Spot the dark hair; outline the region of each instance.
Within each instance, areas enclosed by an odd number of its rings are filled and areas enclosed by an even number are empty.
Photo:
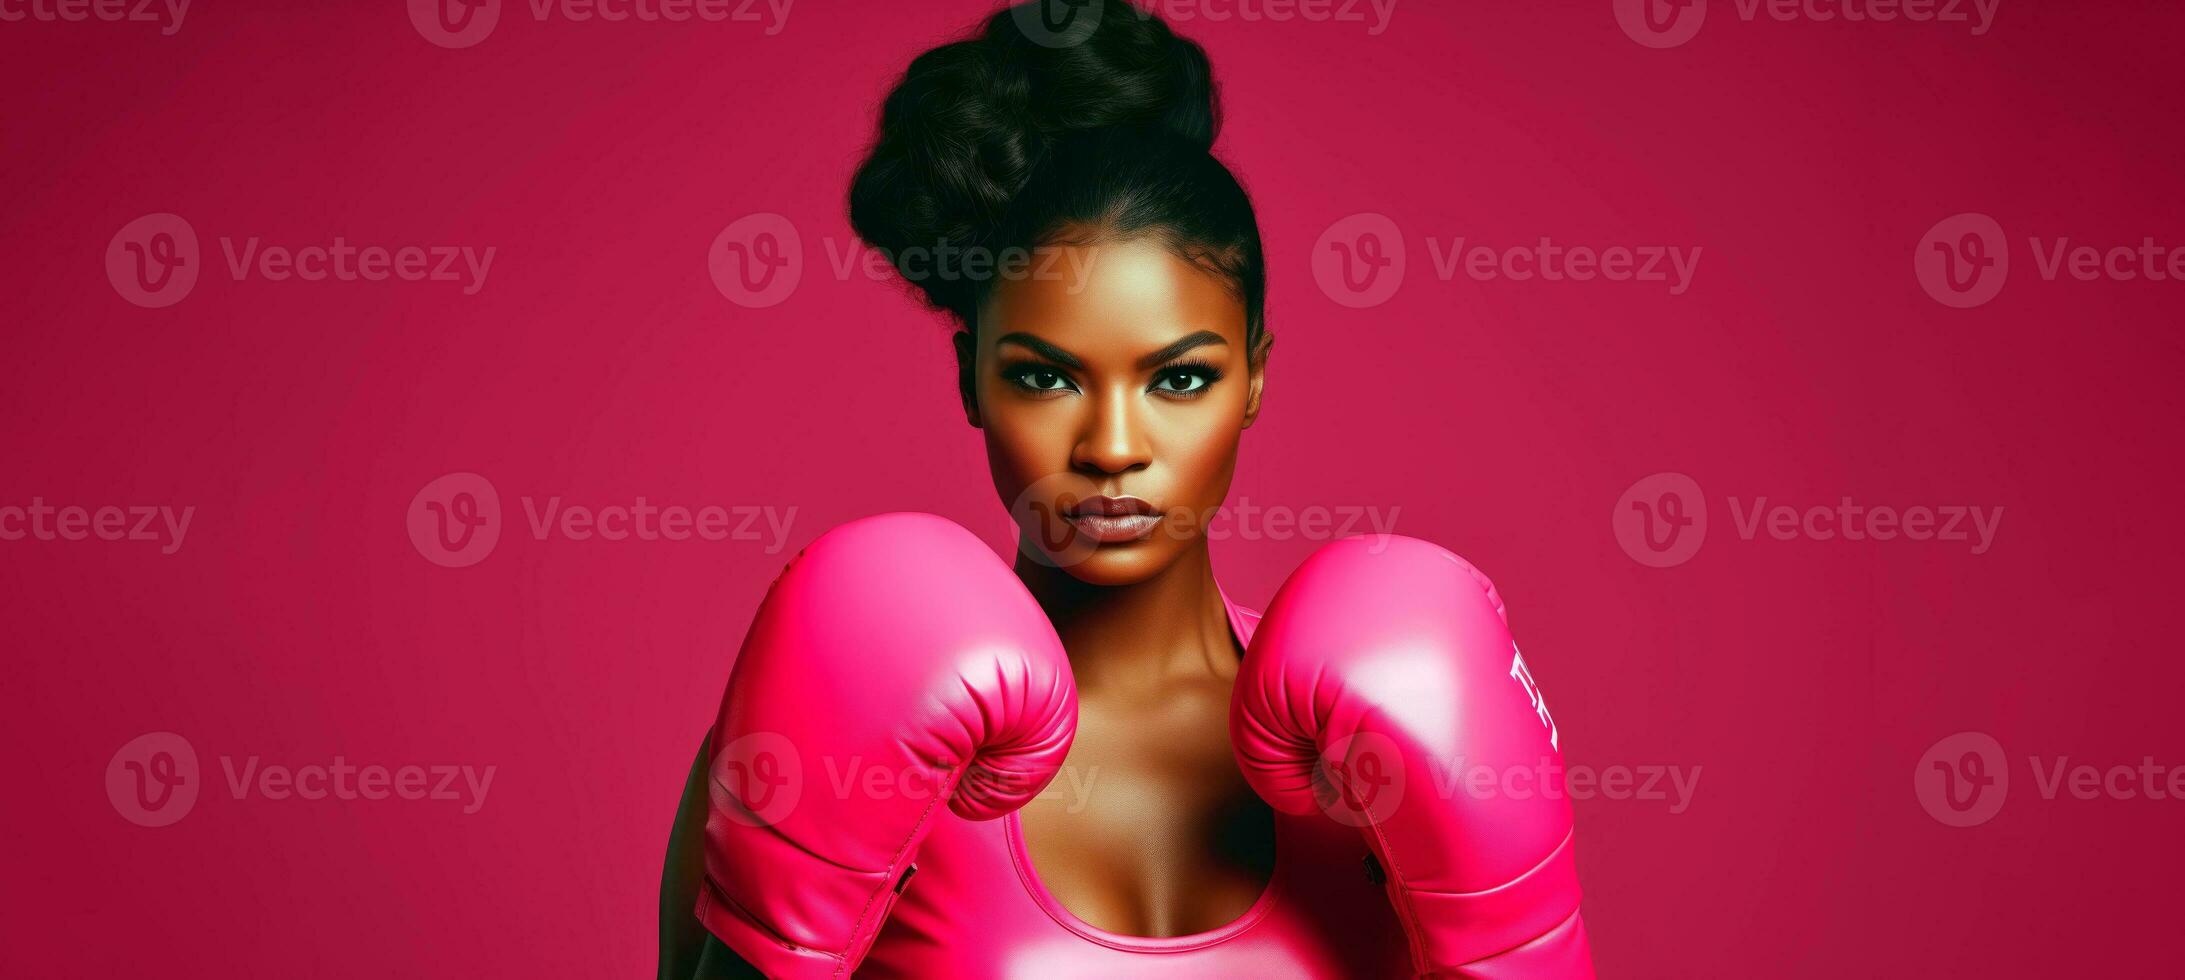
[[[916,58],[885,101],[876,142],[853,179],[849,197],[850,221],[861,238],[887,255],[930,304],[969,328],[996,277],[935,268],[929,250],[983,251],[990,256],[1043,245],[1149,236],[1220,277],[1245,304],[1248,350],[1258,358],[1272,345],[1264,324],[1265,268],[1257,220],[1249,198],[1230,170],[1209,152],[1221,126],[1218,96],[1205,50],[1124,0],[1091,0],[1055,30],[1038,1],[997,11],[974,37],[932,49]]]

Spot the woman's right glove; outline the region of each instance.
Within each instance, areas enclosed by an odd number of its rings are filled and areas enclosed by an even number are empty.
[[[788,564],[763,601],[735,663],[712,736],[705,882],[696,913],[708,928],[745,960],[771,977],[847,976],[862,959],[908,879],[914,856],[942,803],[967,819],[993,819],[1025,805],[1051,781],[1068,753],[1078,716],[1074,683],[1063,648],[1043,610],[992,550],[961,526],[933,514],[895,513],[854,521],[823,534]]]

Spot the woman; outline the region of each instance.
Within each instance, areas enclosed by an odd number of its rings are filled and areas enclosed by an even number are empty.
[[[887,99],[877,141],[850,188],[851,222],[958,329],[953,338],[965,420],[984,433],[993,483],[1023,535],[1011,580],[968,533],[901,514],[854,523],[815,541],[775,585],[743,649],[718,728],[691,771],[663,893],[663,977],[752,975],[751,959],[773,973],[924,976],[1219,975],[1390,976],[1433,971],[1522,947],[1494,972],[1580,973],[1585,947],[1568,866],[1568,804],[1525,804],[1512,854],[1469,895],[1516,881],[1557,894],[1481,933],[1478,907],[1444,911],[1416,873],[1447,843],[1389,844],[1479,831],[1427,805],[1409,825],[1371,812],[1345,780],[1403,766],[1416,731],[1352,723],[1348,756],[1322,765],[1326,720],[1304,705],[1340,703],[1343,691],[1299,691],[1278,650],[1245,658],[1259,617],[1228,600],[1213,575],[1204,528],[1229,491],[1242,434],[1258,416],[1272,341],[1264,321],[1265,270],[1252,202],[1212,149],[1220,117],[1205,52],[1121,0],[1105,0],[1058,28],[1038,3],[995,13],[976,37],[922,54]],[[1494,692],[1521,709],[1530,746],[1538,695],[1505,692],[1513,654],[1485,580],[1439,548],[1336,548],[1290,603],[1289,636],[1336,630],[1342,648],[1374,648],[1353,622],[1360,607],[1449,575],[1469,600]],[[869,759],[910,745],[954,814],[920,802],[904,781],[842,782],[768,815],[781,756]],[[1355,718],[1391,717],[1446,729],[1458,696],[1383,712],[1406,693],[1352,684]],[[939,725],[917,730],[903,719],[969,690]],[[1365,676],[1353,665],[1318,663],[1313,676]]]

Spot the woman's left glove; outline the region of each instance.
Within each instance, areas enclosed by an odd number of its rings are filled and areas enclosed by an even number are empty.
[[[1558,731],[1506,625],[1502,604],[1491,583],[1463,559],[1429,542],[1378,534],[1339,541],[1321,548],[1294,572],[1267,609],[1242,662],[1232,700],[1231,729],[1236,758],[1249,783],[1273,808],[1300,815],[1317,809],[1360,829],[1412,944],[1414,968],[1421,976],[1590,978],[1594,974],[1579,908],[1571,807],[1565,794]]]

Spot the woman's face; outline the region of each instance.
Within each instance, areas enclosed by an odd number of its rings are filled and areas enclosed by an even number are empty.
[[[984,431],[994,485],[1020,528],[1025,555],[1056,565],[1090,584],[1113,586],[1142,582],[1203,541],[1206,523],[1227,496],[1241,434],[1257,415],[1261,380],[1247,352],[1245,306],[1217,276],[1174,254],[1159,241],[1138,239],[1039,248],[1026,274],[999,281],[981,312],[975,335],[959,334],[956,342],[967,416]]]

